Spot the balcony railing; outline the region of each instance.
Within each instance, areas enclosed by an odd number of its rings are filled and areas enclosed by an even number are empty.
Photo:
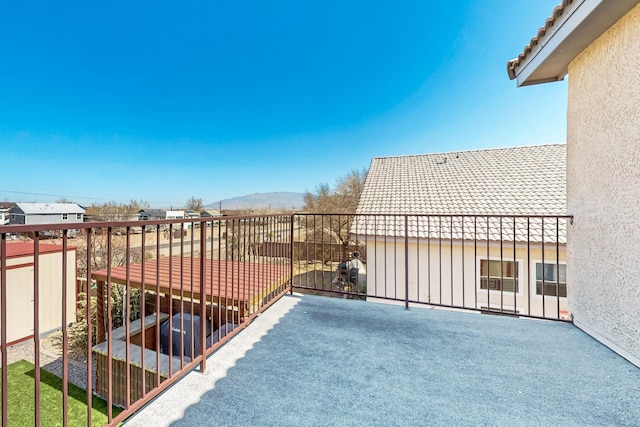
[[[570,320],[567,305],[566,266],[566,224],[570,217],[560,216],[412,215],[325,215],[305,214],[296,216],[293,241],[294,287],[305,292],[333,294],[368,300],[398,302],[408,306],[414,304],[559,320]],[[348,263],[358,251],[360,263]]]
[[[11,226],[0,226],[0,338],[2,349],[2,426],[19,422],[38,425],[50,424],[52,411],[60,414],[53,422],[65,425],[117,424],[195,367],[205,370],[206,358],[288,290],[366,300],[469,310],[568,321],[565,249],[567,217],[545,216],[395,215],[300,214],[125,222]],[[32,376],[12,375],[18,357],[33,365]],[[30,407],[16,403],[25,380],[32,389]],[[48,375],[43,369],[57,372],[61,380],[52,399]],[[78,417],[76,386],[81,388],[86,404]],[[55,337],[59,343],[51,349]]]

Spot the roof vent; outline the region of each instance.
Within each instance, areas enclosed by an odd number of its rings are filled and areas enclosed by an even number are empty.
[[[440,160],[436,161],[436,164],[446,164],[447,162],[447,157],[445,157]]]

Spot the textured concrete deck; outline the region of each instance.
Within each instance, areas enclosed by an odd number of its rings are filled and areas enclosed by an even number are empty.
[[[284,297],[208,360],[208,373],[194,371],[127,421],[126,426],[275,425],[401,425],[592,426],[640,426],[640,370],[570,324],[417,308],[405,310],[401,307],[322,297],[293,295]]]

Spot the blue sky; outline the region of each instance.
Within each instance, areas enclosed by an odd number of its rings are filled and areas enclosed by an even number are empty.
[[[63,196],[84,205],[109,201],[146,200],[153,206],[180,206],[192,195],[206,202],[258,192],[314,190],[319,183],[333,184],[350,170],[367,168],[373,157],[564,142],[566,126],[566,82],[517,89],[507,76],[505,62],[520,53],[560,0],[358,1],[289,1],[91,2],[1,2],[0,13],[0,201],[53,201]]]

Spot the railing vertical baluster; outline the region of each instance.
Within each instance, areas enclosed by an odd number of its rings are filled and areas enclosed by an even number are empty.
[[[210,229],[211,239],[210,247],[209,270],[209,285],[210,293],[209,291],[210,299],[209,303],[210,305],[210,327],[211,335],[212,339],[208,342],[208,349],[213,345],[213,334],[216,329],[214,319],[214,303],[213,299],[214,291],[213,287],[214,277],[214,256],[215,252],[214,235],[214,226],[213,221],[200,225],[204,225],[207,230]]]
[[[131,401],[131,359],[130,330],[130,321],[131,315],[130,311],[131,303],[130,293],[131,289],[131,255],[130,250],[131,246],[130,235],[130,226],[127,226],[125,230],[125,277],[124,300],[123,302],[124,306],[122,312],[123,327],[125,328],[125,364],[126,368],[125,373],[125,408],[129,408]]]
[[[439,216],[439,271],[439,304],[443,304],[442,289],[442,239],[443,241],[442,232],[442,216]]]
[[[169,331],[171,331],[168,335],[169,365],[169,377],[173,378],[173,361],[174,357],[173,350],[173,299],[173,261],[174,263],[173,254],[173,224],[169,224],[168,229],[169,259],[169,263],[168,267],[169,273],[169,291],[165,298],[167,298],[169,316],[168,321]],[[155,232],[159,234],[159,227]],[[155,310],[158,310],[157,306]]]
[[[487,241],[486,243],[487,255],[486,263],[487,269],[487,286],[486,284],[487,292],[487,309],[489,310],[491,309],[490,286],[490,266],[491,258],[489,241],[490,237],[490,217],[488,216],[486,217],[487,225],[486,237]]]
[[[235,313],[234,306],[236,299],[236,282],[234,262],[235,262],[236,238],[236,219],[233,219],[231,223],[232,230],[231,233],[231,291],[231,323],[241,323],[235,319],[238,317]],[[270,247],[269,255],[272,256]]]
[[[545,287],[546,287],[544,270],[545,264],[545,219],[543,216],[541,219],[541,241],[542,255],[541,259],[542,263],[541,265],[542,285],[541,284],[542,290],[542,317],[546,317],[546,308]],[[536,282],[536,289],[537,287],[537,280]]]
[[[206,335],[206,318],[207,320],[206,311],[206,227],[201,222],[200,227],[200,287],[200,348],[201,356],[200,369],[201,373],[206,373]],[[192,224],[192,235],[194,230]]]
[[[499,217],[500,245],[500,305],[500,312],[504,312],[504,248],[503,217],[501,216]],[[513,287],[515,291],[515,277],[514,279]]]
[[[421,217],[417,215],[415,216],[416,222],[416,233],[415,231],[416,244],[416,299],[419,303],[421,301],[420,296],[420,221]]]
[[[8,381],[7,368],[8,364],[7,353],[7,317],[6,313],[7,307],[7,276],[6,278],[7,264],[6,233],[1,233],[0,236],[0,338],[2,354],[2,409],[2,426],[8,426]]]
[[[460,218],[460,243],[462,247],[462,302],[462,307],[466,307],[467,305],[466,301],[464,297],[465,286],[464,273],[464,248],[465,244],[464,233],[464,216],[463,214]]]
[[[404,253],[405,263],[404,269],[405,271],[405,309],[409,310],[409,252],[408,221],[408,217],[406,214],[404,217],[404,237],[405,235],[404,242],[405,249]]]
[[[67,287],[68,265],[67,261],[68,255],[67,251],[68,247],[68,240],[67,229],[63,230],[62,251],[62,335],[62,344],[63,348],[62,359],[62,389],[63,397],[62,401],[63,419],[63,426],[68,426],[68,379],[69,375],[68,368],[68,354],[67,301]],[[39,260],[34,259],[34,263],[39,263]]]
[[[108,379],[107,378],[108,384],[107,390],[108,397],[107,401],[108,423],[111,423],[113,419],[113,413],[112,409],[113,405],[113,364],[112,331],[112,308],[111,304],[112,296],[111,268],[112,260],[112,228],[110,225],[107,229],[107,282],[107,310],[106,329],[108,365],[107,373]]]
[[[515,268],[514,275],[517,277],[514,277],[514,291],[513,295],[514,299],[514,314],[517,314],[517,294],[520,288],[520,281],[519,272],[517,267],[516,252],[516,219],[514,215],[513,220],[513,252],[514,270]]]
[[[531,267],[531,246],[530,223],[530,217],[527,217],[527,270],[528,274],[526,274],[527,280],[527,302],[528,306],[527,309],[527,313],[530,317],[532,315],[531,310],[531,298],[532,300],[531,291],[531,273],[530,275]]]
[[[194,315],[195,311],[194,298],[194,274],[195,276],[194,267],[194,256],[195,258],[194,249],[194,234],[193,223],[191,223],[190,234],[189,248],[190,252],[189,257],[189,269],[190,297],[190,327],[191,335],[189,344],[191,351],[191,360],[196,359],[195,342],[196,337],[194,333],[195,329],[195,322]],[[183,228],[186,223],[183,222]]]
[[[140,306],[141,338],[141,357],[140,361],[142,374],[140,379],[141,383],[140,389],[141,389],[140,397],[144,399],[146,395],[146,374],[145,359],[146,337],[146,329],[145,325],[146,311],[145,287],[146,281],[145,269],[146,253],[146,227],[142,225],[141,230],[141,247],[140,245],[141,257],[140,298],[141,302]],[[156,240],[158,240],[160,235],[159,229],[156,233]],[[159,253],[156,252],[156,258],[159,258]],[[160,328],[160,325],[156,323],[156,328]]]
[[[474,216],[474,232],[473,236],[474,240],[474,263],[473,261],[474,269],[474,281],[473,285],[474,293],[473,291],[474,297],[474,307],[477,311],[478,307],[478,291],[475,287],[479,285],[478,278],[478,272],[479,268],[476,265],[476,260],[478,259],[477,254],[477,241],[478,237],[477,230],[477,216]]]
[[[184,334],[185,329],[184,322],[184,312],[185,308],[184,295],[184,236],[184,223],[181,223],[180,228],[180,255],[180,267],[179,265],[180,273],[179,283],[180,285],[180,305],[178,311],[180,314],[180,328],[181,334]],[[180,369],[182,370],[184,367],[184,359],[185,347],[184,339],[181,335],[179,344],[180,348],[179,354],[180,360]]]
[[[500,312],[504,311],[504,231],[502,227],[502,218],[501,216],[497,218],[501,219],[500,220]],[[516,288],[515,278],[514,276],[513,287],[514,293]]]
[[[450,300],[451,306],[455,306],[454,297],[454,274],[453,245],[454,235],[453,214],[450,217],[450,228],[449,232],[450,240],[449,244],[450,248],[450,255],[449,253],[450,259]]]
[[[387,267],[388,263],[387,258],[388,250],[387,237],[391,228],[389,224],[390,222],[390,217],[385,215],[384,220],[384,235],[383,244],[384,266],[384,295],[385,299],[388,296],[387,291]]]
[[[221,274],[222,264],[222,218],[218,222],[218,246],[217,269],[217,294],[218,322],[218,328],[222,327],[222,299],[221,294],[222,284],[221,286],[222,278]],[[225,329],[226,327],[226,321],[225,323]],[[226,219],[225,222],[226,225]]]
[[[92,340],[93,336],[91,313],[92,285],[92,267],[91,255],[92,251],[92,229],[88,228],[86,231],[86,257],[87,279],[85,316],[87,324],[87,381],[86,390],[87,412],[87,426],[92,426],[93,393],[92,391],[93,385],[93,354],[92,350],[93,344]]]
[[[321,244],[321,277],[324,277],[325,261],[325,254],[324,231],[324,214],[321,217],[321,226],[320,230]],[[316,239],[317,226],[315,222],[315,215],[314,217],[314,246],[318,243],[315,243]],[[314,274],[314,289],[317,289],[317,277],[316,279],[317,274]],[[331,223],[331,216],[330,221]]]
[[[289,248],[290,252],[290,294],[293,295],[293,289],[294,267],[294,243],[295,221],[295,215],[292,213],[290,217],[290,244]]]
[[[34,232],[34,276],[34,283],[33,287],[34,297],[34,313],[33,317],[34,327],[34,392],[34,404],[35,426],[41,426],[40,389],[40,382],[41,378],[40,373],[40,348],[39,313],[40,309],[39,294],[40,283],[39,278],[39,257],[39,232]],[[63,280],[63,288],[67,285]],[[62,351],[66,351],[65,347]]]
[[[428,298],[428,302],[432,302],[431,287],[431,218],[430,214],[427,218],[427,278]]]
[[[556,217],[556,289],[557,311],[557,315],[559,320],[561,318],[560,307],[560,287],[559,280],[560,276],[559,251],[559,223],[560,219]]]
[[[393,218],[394,224],[394,236],[393,251],[394,273],[394,299],[398,298],[398,281],[397,264],[398,266],[397,257],[398,235],[400,234],[398,228],[397,219],[398,221],[398,216],[394,214]]]

